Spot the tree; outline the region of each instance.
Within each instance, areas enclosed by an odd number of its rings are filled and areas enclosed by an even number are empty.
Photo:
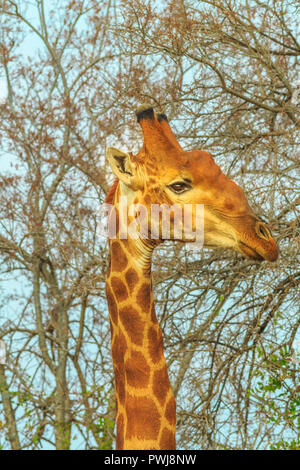
[[[54,446],[58,449],[69,448],[73,439],[83,440],[84,446],[102,448],[111,447],[114,417],[113,388],[109,358],[109,330],[103,286],[106,266],[106,250],[96,242],[97,207],[103,199],[107,186],[106,175],[101,158],[107,135],[118,126],[107,114],[115,99],[98,79],[100,67],[108,60],[114,61],[114,53],[104,40],[107,31],[111,5],[107,1],[105,17],[96,1],[87,6],[80,2],[59,2],[46,11],[44,2],[36,2],[34,12],[28,3],[7,1],[2,3],[2,14],[5,19],[2,31],[2,60],[9,91],[7,102],[2,106],[1,130],[3,159],[10,158],[10,167],[4,170],[1,181],[1,236],[0,240],[4,281],[1,337],[8,345],[8,362],[1,378],[10,392],[11,414],[3,397],[3,411],[7,429],[16,424],[19,439],[12,438],[9,432],[6,437],[12,448],[37,448],[43,445]],[[27,40],[36,45],[35,55],[26,57],[27,49],[22,51],[22,42]]]
[[[1,106],[1,213],[0,243],[2,291],[0,317],[0,338],[7,346],[7,362],[0,366],[1,404],[0,408],[1,444],[2,448],[104,448],[114,447],[114,389],[109,340],[109,322],[104,290],[108,249],[97,237],[97,211],[112,181],[104,160],[106,144],[135,152],[142,140],[134,118],[134,110],[142,101],[149,101],[167,114],[183,147],[208,149],[222,168],[243,187],[256,213],[271,224],[282,251],[278,263],[257,265],[234,254],[207,250],[194,254],[181,244],[159,247],[153,268],[154,287],[171,379],[178,405],[178,442],[180,448],[239,449],[268,448],[282,442],[297,442],[298,423],[280,410],[277,420],[271,421],[262,396],[270,385],[283,350],[285,362],[293,356],[299,325],[299,272],[297,258],[299,243],[299,198],[297,194],[299,159],[299,85],[297,73],[300,51],[295,20],[295,2],[282,1],[204,1],[200,3],[178,0],[165,2],[104,0],[36,2],[2,0],[1,7],[2,26],[0,44],[2,71],[9,97]],[[297,364],[293,364],[286,403],[297,400]],[[281,410],[279,398],[274,394],[274,409]]]
[[[270,442],[272,450],[282,449],[287,450],[295,450],[300,448],[299,428],[300,416],[300,409],[299,386],[295,379],[297,380],[297,369],[299,361],[294,354],[291,359],[289,350],[285,347],[280,349],[274,354],[267,353],[258,348],[258,355],[264,357],[260,369],[255,372],[257,378],[257,382],[253,389],[248,391],[250,399],[256,401],[255,406],[260,406],[260,412],[264,415],[267,422],[272,422],[280,426],[284,421],[285,428],[291,430],[290,437],[286,440],[282,437],[277,441]]]

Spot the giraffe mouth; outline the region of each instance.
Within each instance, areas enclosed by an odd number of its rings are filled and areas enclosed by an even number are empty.
[[[264,259],[263,255],[262,257],[257,251],[256,252],[253,248],[241,241],[240,240],[238,244],[239,250],[246,258],[259,261],[263,261]]]

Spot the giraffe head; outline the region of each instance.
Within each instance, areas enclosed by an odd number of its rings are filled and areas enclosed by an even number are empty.
[[[111,147],[107,148],[107,157],[113,171],[121,185],[123,195],[127,196],[130,201],[147,208],[149,215],[151,204],[192,208],[192,231],[196,222],[194,207],[198,205],[204,205],[204,246],[215,248],[221,247],[233,249],[249,259],[275,261],[278,256],[277,247],[269,229],[255,214],[249,205],[242,189],[235,183],[224,175],[209,153],[205,151],[197,150],[188,152],[184,151],[176,139],[168,123],[166,116],[161,114],[156,115],[150,105],[142,105],[137,112],[137,120],[141,126],[144,138],[144,143],[140,152],[135,155],[121,151]],[[161,233],[158,226],[157,233]]]

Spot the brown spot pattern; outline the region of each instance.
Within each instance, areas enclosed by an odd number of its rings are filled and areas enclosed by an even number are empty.
[[[111,348],[112,352],[113,360],[117,365],[123,363],[124,359],[124,357],[127,347],[127,345],[125,337],[121,331],[119,331],[114,340]]]
[[[144,312],[148,312],[150,309],[150,293],[151,295],[150,282],[142,284],[137,294],[137,298],[136,299],[138,304]]]
[[[138,280],[138,276],[136,272],[133,268],[129,268],[125,275],[125,277],[130,293],[132,293],[136,284],[137,284]]]
[[[175,426],[176,420],[176,402],[174,397],[172,396],[167,404],[165,414],[166,419],[168,420],[170,424]]]
[[[119,313],[120,319],[130,338],[132,342],[138,345],[142,345],[143,341],[144,323],[141,319],[138,313],[132,306],[127,306],[120,309]]]
[[[116,445],[116,449],[118,450],[122,450],[124,446],[124,418],[123,414],[120,414],[117,419],[117,428]]]
[[[151,321],[156,324],[157,323],[157,319],[155,309],[154,302],[152,302],[151,309]]]
[[[106,284],[106,292],[108,307],[110,316],[112,320],[115,324],[117,324],[118,318],[118,310],[117,305],[114,298],[113,294],[108,284]]]
[[[175,434],[175,433],[171,431],[167,428],[164,428],[162,432],[162,435],[160,441],[160,449],[165,450],[174,450],[176,449]]]
[[[118,302],[123,301],[127,299],[128,298],[128,294],[126,286],[124,282],[120,279],[114,276],[111,279],[111,286],[113,290],[115,296]]]
[[[125,399],[125,389],[124,358],[125,352],[127,347],[125,338],[121,331],[117,335],[114,340],[111,348],[113,361],[114,365],[115,378],[116,390],[120,403],[124,403]]]
[[[153,378],[153,392],[154,394],[157,398],[162,406],[164,405],[166,398],[168,392],[170,388],[170,384],[169,382],[168,375],[166,367],[163,367],[163,368],[155,372]]]
[[[127,427],[126,434],[126,438],[130,439],[134,437],[142,439],[152,439],[154,440],[158,438],[160,427],[160,416],[155,404],[151,398],[145,397],[135,397],[128,394],[126,402]]]
[[[111,246],[111,267],[112,271],[122,272],[126,267],[128,263],[127,257],[123,250],[121,245],[119,241],[112,241]]]
[[[119,400],[120,404],[124,404],[125,400],[125,389],[124,370],[124,365],[120,366],[122,367],[116,367],[114,368],[115,380],[116,393]]]
[[[107,277],[111,276],[110,275],[111,269],[111,260],[109,257],[109,263],[107,271]]]
[[[161,359],[163,356],[163,339],[162,334],[160,329],[157,324],[157,326],[155,327],[150,327],[148,331],[148,346],[149,354],[153,362],[154,363],[158,363]]]
[[[142,388],[147,386],[149,382],[150,374],[150,368],[145,359],[143,355],[139,352],[132,352],[131,357],[126,361],[125,365],[125,369],[126,377],[128,384],[136,388]]]

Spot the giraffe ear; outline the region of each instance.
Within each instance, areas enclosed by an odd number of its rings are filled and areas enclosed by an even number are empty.
[[[113,172],[117,178],[129,187],[133,189],[137,189],[140,185],[139,184],[137,175],[136,170],[136,166],[131,160],[130,155],[124,152],[113,147],[108,147],[106,150],[106,156],[109,163]]]

